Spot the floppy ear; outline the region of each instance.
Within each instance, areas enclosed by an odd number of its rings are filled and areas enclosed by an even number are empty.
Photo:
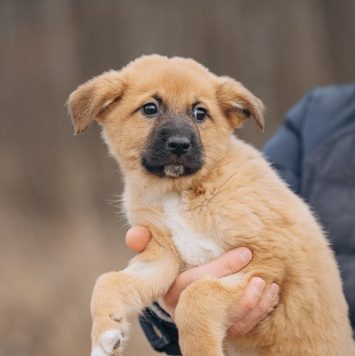
[[[256,123],[261,130],[264,130],[264,104],[240,83],[228,77],[218,77],[219,83],[217,90],[217,98],[222,109],[222,110],[233,128],[239,128],[247,118],[253,117]]]
[[[123,94],[124,86],[120,78],[120,73],[116,71],[109,71],[88,81],[77,88],[69,97],[67,104],[69,112],[71,116],[75,132],[75,135],[83,132],[91,125],[95,118],[98,118],[112,103],[120,98]]]

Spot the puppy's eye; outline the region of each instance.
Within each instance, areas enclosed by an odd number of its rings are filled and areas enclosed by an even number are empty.
[[[205,120],[207,113],[206,109],[202,108],[203,107],[199,107],[195,109],[193,113],[194,118],[199,122],[203,122]]]
[[[155,103],[147,103],[142,107],[142,111],[144,115],[149,116],[155,115],[158,111],[158,109]]]

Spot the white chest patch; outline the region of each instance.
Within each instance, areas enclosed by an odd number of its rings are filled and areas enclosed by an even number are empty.
[[[206,263],[226,252],[209,236],[207,236],[192,230],[181,215],[181,204],[179,198],[176,196],[170,196],[164,203],[164,211],[166,215],[166,222],[167,226],[171,231],[173,241],[185,262],[191,266],[197,266]]]

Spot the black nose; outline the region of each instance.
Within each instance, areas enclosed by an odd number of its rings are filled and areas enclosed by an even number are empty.
[[[173,154],[177,155],[178,156],[185,154],[191,147],[191,143],[189,139],[185,137],[175,136],[171,136],[167,141],[167,146]]]

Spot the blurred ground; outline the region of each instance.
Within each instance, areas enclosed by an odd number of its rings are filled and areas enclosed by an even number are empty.
[[[132,255],[124,243],[125,228],[114,202],[122,189],[118,169],[100,140],[98,126],[93,126],[84,136],[74,137],[64,104],[70,92],[87,79],[111,68],[117,69],[141,54],[155,53],[193,57],[218,74],[231,76],[241,81],[264,101],[268,109],[266,133],[262,134],[250,123],[238,135],[260,147],[279,125],[286,110],[310,87],[338,82],[346,82],[355,80],[355,0],[305,0],[270,0],[266,2],[254,0],[217,1],[115,0],[100,1],[88,0],[1,0],[0,8],[0,223],[0,356],[89,355],[90,335],[89,302],[94,281],[101,273],[114,269],[124,268]],[[155,355],[136,326],[126,356]]]

